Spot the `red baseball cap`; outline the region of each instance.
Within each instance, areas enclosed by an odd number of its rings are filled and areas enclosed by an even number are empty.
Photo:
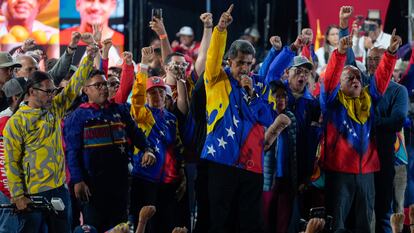
[[[163,79],[157,76],[154,76],[147,78],[147,82],[146,91],[147,91],[152,88],[155,87],[160,87],[164,89],[166,89],[165,83],[164,83]]]

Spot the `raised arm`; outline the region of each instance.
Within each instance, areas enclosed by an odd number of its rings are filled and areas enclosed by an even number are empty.
[[[282,42],[279,36],[272,36],[269,40],[269,41],[272,46],[271,50],[268,53],[259,70],[258,74],[262,77],[266,77],[267,74],[269,69],[272,62],[280,52],[282,48]]]
[[[132,61],[132,53],[130,52],[125,52],[122,54],[124,62],[122,66],[120,85],[114,97],[114,101],[117,103],[122,104],[126,102],[130,93],[131,92],[134,81],[134,67]]]
[[[150,27],[158,36],[161,42],[161,49],[162,61],[166,61],[165,60],[168,55],[172,53],[172,50],[165,27],[163,23],[163,19],[159,19],[155,17],[153,17],[152,21],[149,22]]]
[[[339,35],[339,39],[340,39],[349,35],[348,27],[349,23],[349,18],[352,16],[353,12],[353,7],[351,6],[343,6],[340,8],[339,17],[339,24],[340,28]],[[354,51],[352,47],[348,49],[347,54],[346,65],[352,65],[356,67],[356,61]],[[353,22],[352,27],[352,31],[353,35],[357,35],[358,37],[358,25],[357,23],[358,19]],[[358,47],[358,45],[357,41],[354,42],[355,39],[353,37],[353,45]]]
[[[67,86],[63,90],[63,91],[54,97],[52,104],[52,111],[56,113],[58,116],[63,117],[68,109],[70,108],[73,102],[80,92],[91,71],[93,70],[93,60],[98,52],[98,47],[95,45],[88,45],[87,50],[87,55],[80,63],[79,67],[70,80]]]
[[[81,37],[81,34],[78,32],[72,32],[71,39],[71,40],[65,51],[62,55],[58,60],[57,62],[48,73],[53,77],[54,83],[57,87],[59,85],[62,80],[67,74],[69,71],[71,63],[72,65],[73,57],[74,55]]]
[[[280,79],[283,73],[289,66],[293,60],[296,55],[298,50],[301,49],[304,44],[304,39],[302,35],[299,35],[295,41],[294,43],[293,43],[289,46],[285,46],[282,50],[273,61],[271,64],[265,79],[265,83],[267,86],[270,82],[275,81]]]
[[[375,72],[375,80],[376,88],[382,96],[385,92],[391,79],[394,69],[397,58],[396,53],[398,49],[402,42],[402,38],[395,34],[396,33],[396,29],[394,29],[390,40],[390,44],[387,50],[384,54]]]
[[[340,40],[338,49],[333,52],[327,66],[325,77],[323,80],[324,87],[324,91],[329,94],[337,87],[340,82],[340,78],[343,70],[346,58],[346,53],[347,49],[352,47],[352,35],[350,36],[344,37]]]
[[[144,47],[141,51],[142,57],[138,72],[136,76],[135,81],[133,85],[131,101],[131,114],[136,122],[143,122],[148,120],[146,114],[143,113],[142,109],[145,108],[146,96],[145,98],[146,90],[146,83],[148,76],[148,67],[149,61],[153,53],[153,47]]]
[[[206,63],[207,55],[207,50],[208,50],[212,35],[213,21],[212,14],[210,13],[203,13],[200,17],[201,21],[202,21],[204,26],[203,35],[200,45],[199,52],[197,59],[195,63],[195,71],[197,75],[198,76],[199,76],[204,72]]]
[[[108,77],[109,61],[109,51],[112,46],[112,38],[107,38],[109,39],[105,39],[102,43],[102,55],[101,59],[100,68],[101,69],[104,71],[106,77]]]
[[[207,54],[206,66],[204,76],[205,82],[207,86],[213,85],[217,78],[220,72],[226,45],[227,33],[227,28],[233,20],[231,13],[233,9],[233,3],[227,11],[222,14],[219,21],[218,25],[214,28],[212,38],[208,49]]]

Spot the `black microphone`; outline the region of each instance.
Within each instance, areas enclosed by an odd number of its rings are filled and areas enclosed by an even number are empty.
[[[249,86],[247,85],[243,85],[245,86],[241,86],[246,90],[246,92],[249,94],[251,90]],[[240,79],[242,80],[242,79],[246,78],[250,80],[251,80],[251,76],[250,78],[247,74],[242,74]]]

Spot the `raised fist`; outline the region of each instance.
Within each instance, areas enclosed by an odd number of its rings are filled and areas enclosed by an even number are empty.
[[[275,50],[280,50],[282,47],[282,42],[280,37],[278,36],[272,36],[269,40],[270,43]]]
[[[213,21],[212,14],[210,13],[204,13],[200,15],[200,19],[203,23],[204,27],[211,28],[213,25]]]

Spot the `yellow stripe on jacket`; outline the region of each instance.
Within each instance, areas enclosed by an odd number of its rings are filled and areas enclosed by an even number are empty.
[[[229,105],[229,95],[232,89],[229,79],[222,67],[222,62],[226,45],[227,31],[220,32],[217,28],[214,28],[209,48],[207,54],[206,66],[204,75],[204,79],[206,92],[206,108],[208,116],[207,122],[207,134],[211,133],[214,128],[216,123],[223,117],[226,110]],[[214,120],[209,119],[214,117]]]
[[[22,106],[9,120],[4,129],[5,161],[6,174],[9,182],[11,197],[16,198],[25,194],[34,194],[46,191],[62,186],[65,181],[65,168],[64,155],[62,145],[61,122],[63,117],[80,91],[90,72],[93,68],[93,61],[87,57],[81,63],[78,69],[72,77],[67,87],[59,94],[55,96],[52,102],[52,106],[49,110],[32,108],[26,105]]]
[[[149,109],[145,107],[146,97],[146,83],[148,76],[147,72],[143,72],[139,71],[136,76],[136,79],[133,86],[131,101],[131,112],[130,110],[132,116],[136,122],[139,128],[141,128],[147,137],[150,133],[152,128],[155,123],[155,120],[152,113]]]

